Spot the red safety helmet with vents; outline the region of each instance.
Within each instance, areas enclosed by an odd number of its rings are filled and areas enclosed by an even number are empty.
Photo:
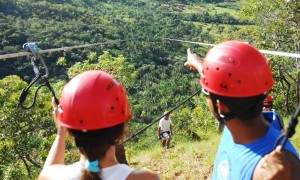
[[[209,51],[204,59],[202,66],[201,77],[200,82],[203,88],[212,93],[223,96],[230,97],[249,97],[254,96],[265,93],[272,88],[274,82],[273,81],[272,73],[268,63],[265,57],[256,49],[250,45],[242,42],[236,41],[228,41],[214,47]]]
[[[122,85],[113,77],[106,72],[95,70],[87,71],[76,76],[67,83],[63,90],[60,101],[60,106],[62,110],[58,115],[59,123],[63,126],[71,129],[80,130],[94,130],[106,128],[119,124],[129,119],[130,115],[131,115],[126,93]]]
[[[268,94],[267,95],[265,99],[264,98],[264,103],[269,103],[273,101],[272,97]]]

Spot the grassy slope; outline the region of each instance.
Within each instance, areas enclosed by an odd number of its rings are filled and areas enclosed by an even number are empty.
[[[207,179],[211,176],[214,158],[214,156],[216,153],[218,145],[220,138],[220,134],[211,132],[212,136],[208,139],[199,141],[193,141],[185,139],[176,139],[176,134],[172,142],[172,145],[170,149],[163,149],[158,142],[149,149],[140,151],[135,155],[128,159],[130,166],[134,168],[141,169],[150,169],[158,173],[161,179]]]
[[[188,6],[181,12],[184,13],[189,14],[194,13],[198,13],[201,11],[206,11],[210,13],[208,14],[217,14],[228,13],[232,16],[233,16],[237,17],[239,12],[238,11],[236,8],[231,8],[233,9],[228,8],[218,7],[214,4],[206,3],[208,4],[201,4],[193,6]],[[224,27],[223,33],[224,32],[225,33],[229,32],[231,28],[235,27],[240,28],[244,28],[252,25],[236,25],[222,24],[208,23],[198,22],[194,22],[195,25],[200,26],[202,27],[203,31],[207,31],[208,32],[217,39],[224,39],[224,34],[217,31],[218,27]],[[234,6],[241,6],[241,5],[240,1],[237,1],[233,4],[237,4]]]
[[[215,4],[211,4],[207,3],[209,4],[203,4],[195,6],[188,6],[188,8],[187,8],[182,12],[185,13],[197,13],[197,12],[206,10],[207,11],[211,14],[214,14],[217,13],[215,14],[226,13],[224,12],[228,13],[233,16],[237,15],[237,10],[233,9],[226,8],[220,7],[215,6]]]

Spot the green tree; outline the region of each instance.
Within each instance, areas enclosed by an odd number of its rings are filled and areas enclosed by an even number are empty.
[[[78,74],[82,73],[83,71],[90,70],[101,70],[106,72],[112,75],[120,81],[125,87],[129,85],[136,78],[137,74],[137,73],[133,65],[127,62],[123,55],[119,55],[118,57],[112,57],[109,53],[108,51],[104,51],[104,54],[100,55],[97,59],[95,53],[90,53],[89,58],[89,59],[82,62],[78,62],[68,69],[68,76],[71,78]]]

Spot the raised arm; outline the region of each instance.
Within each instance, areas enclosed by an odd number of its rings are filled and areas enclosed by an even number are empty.
[[[198,55],[194,53],[193,54],[190,48],[188,48],[187,51],[187,61],[183,64],[186,66],[190,67],[191,70],[195,70],[196,69],[200,74],[202,70],[202,61]]]
[[[56,137],[53,143],[46,160],[44,166],[45,167],[56,164],[64,164],[65,143],[65,142],[67,134],[67,129],[64,127],[60,127],[62,126],[58,125],[58,132]],[[61,110],[57,105],[53,99],[52,101],[53,109],[53,116],[56,122],[57,117],[57,113]]]
[[[65,145],[66,138],[67,134],[67,129],[58,125],[58,132],[56,137],[52,145],[46,160],[44,164],[43,169],[40,174],[38,179],[40,180],[57,179],[63,172],[63,168],[61,167],[65,167],[64,163]],[[52,103],[54,109],[53,112],[53,116],[56,121],[58,111],[61,110],[56,104],[53,98]]]

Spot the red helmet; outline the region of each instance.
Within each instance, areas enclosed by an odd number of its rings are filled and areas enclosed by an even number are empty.
[[[131,115],[126,93],[122,85],[113,77],[107,73],[102,71],[92,70],[94,71],[87,71],[76,76],[67,83],[63,90],[60,101],[61,111],[58,116],[59,122],[62,126],[72,129],[81,130],[94,130],[106,128],[119,124],[127,120]]]
[[[264,103],[269,103],[273,101],[272,97],[268,94],[267,95],[265,99],[264,98]]]
[[[250,45],[242,42],[236,41],[228,41],[216,46],[211,49],[207,54],[203,62],[202,66],[201,77],[200,82],[203,88],[215,94],[223,96],[232,97],[249,97],[258,95],[264,93],[272,88],[273,84],[272,72],[265,57],[256,49]]]

